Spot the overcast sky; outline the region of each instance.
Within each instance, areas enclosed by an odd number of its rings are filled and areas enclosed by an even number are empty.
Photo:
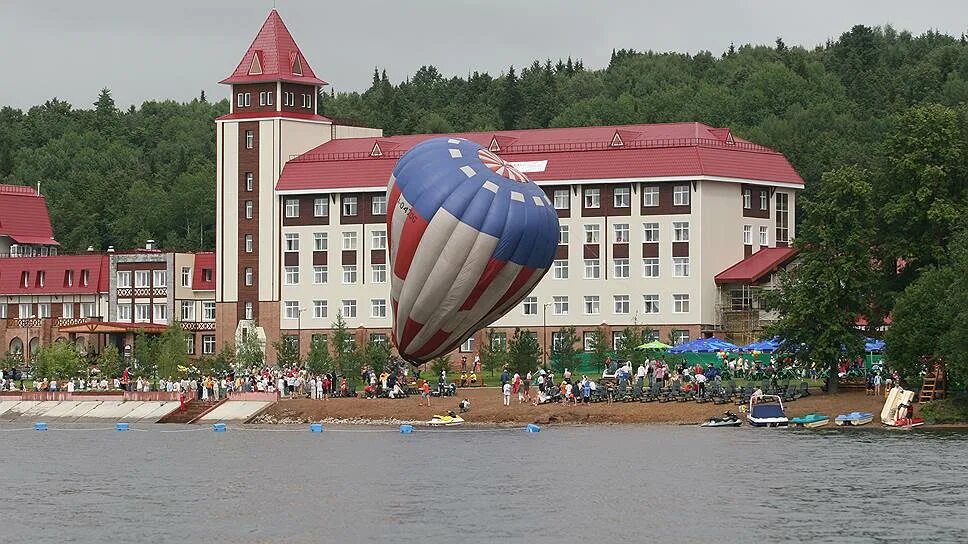
[[[339,90],[366,90],[375,66],[384,67],[394,83],[426,64],[434,64],[446,75],[464,75],[476,69],[497,74],[511,64],[521,66],[535,59],[582,58],[587,69],[605,66],[613,48],[694,52],[707,49],[719,55],[731,43],[771,43],[780,35],[788,45],[800,44],[811,47],[838,36],[855,24],[888,24],[917,33],[933,28],[957,36],[968,30],[968,0],[767,1],[523,0],[409,0],[403,1],[349,0],[276,0],[277,8],[317,75]],[[88,0],[82,1],[0,0],[0,79],[0,104],[25,108],[55,96],[80,107],[89,107],[101,87],[108,86],[120,108],[152,99],[190,100],[203,89],[211,100],[228,95],[217,82],[232,72],[273,5],[273,0]]]

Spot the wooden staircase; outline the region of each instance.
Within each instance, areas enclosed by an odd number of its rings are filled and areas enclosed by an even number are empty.
[[[218,406],[227,401],[227,399],[223,399],[218,401],[207,401],[193,400],[186,403],[184,411],[176,410],[160,419],[157,423],[174,423],[187,424],[194,423],[202,417],[213,410]]]
[[[929,373],[924,377],[918,400],[919,403],[924,403],[945,397],[945,387],[944,372],[937,371]]]

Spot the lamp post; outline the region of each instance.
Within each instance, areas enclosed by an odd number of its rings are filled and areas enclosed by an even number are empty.
[[[547,322],[546,315],[548,306],[552,304],[549,302],[543,303],[543,316],[542,339],[543,347],[542,351],[542,355],[543,367],[547,368],[547,355],[548,351],[547,334]]]
[[[297,312],[297,332],[296,339],[297,359],[301,360],[302,355],[301,352],[301,314],[308,309],[300,306]]]

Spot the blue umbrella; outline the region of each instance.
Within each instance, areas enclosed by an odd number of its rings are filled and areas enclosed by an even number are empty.
[[[689,353],[712,353],[722,351],[734,351],[738,349],[738,346],[714,337],[712,338],[701,338],[681,344],[670,349],[669,352],[673,354]]]
[[[773,338],[754,342],[740,348],[741,351],[759,351],[765,353],[771,353],[779,349],[781,342],[777,336]]]
[[[882,340],[870,338],[865,338],[864,350],[868,352],[879,352],[884,350],[886,343]]]

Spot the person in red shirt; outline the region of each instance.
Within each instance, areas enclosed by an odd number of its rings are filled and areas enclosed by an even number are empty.
[[[425,380],[421,387],[421,399],[426,398],[428,408],[431,404],[431,395],[429,383]],[[420,406],[423,406],[422,400],[420,404]]]

